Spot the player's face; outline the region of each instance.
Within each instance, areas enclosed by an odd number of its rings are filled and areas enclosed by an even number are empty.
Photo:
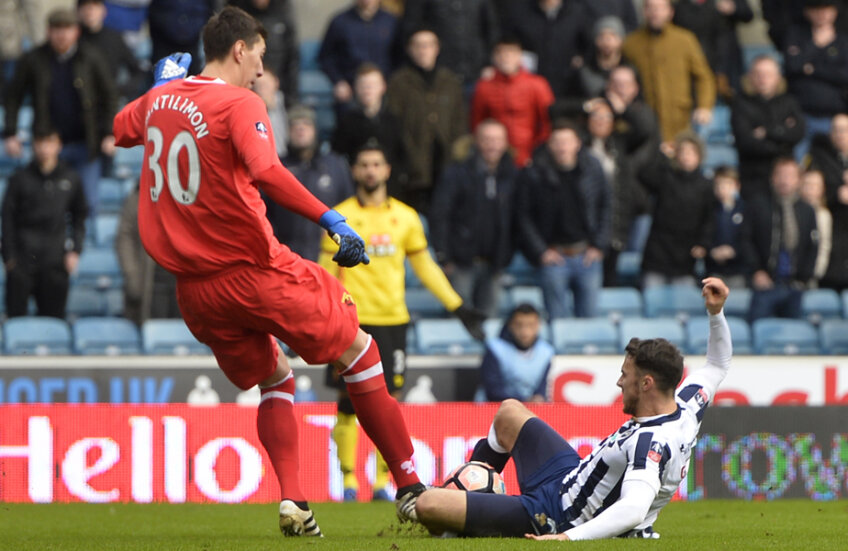
[[[641,377],[639,372],[632,357],[627,355],[622,365],[620,377],[617,382],[617,386],[622,390],[623,410],[624,414],[633,415],[636,413],[639,400],[639,386]]]
[[[535,342],[540,330],[540,320],[538,315],[530,313],[518,313],[513,316],[509,324],[509,329],[513,336],[517,345],[521,348],[526,349]]]
[[[677,162],[684,171],[691,172],[697,169],[701,161],[699,148],[694,144],[690,142],[682,142],[678,147],[676,155]]]
[[[308,149],[313,147],[316,142],[316,129],[314,123],[305,119],[298,119],[290,123],[290,132],[289,141],[293,148],[300,149]]]
[[[420,31],[411,37],[408,48],[408,52],[413,62],[418,66],[426,70],[430,70],[434,67],[439,54],[439,42],[437,37],[434,33],[427,31]]]
[[[386,91],[386,84],[382,75],[377,70],[358,76],[355,82],[355,92],[358,102],[364,106],[371,106],[380,104]]]
[[[619,95],[624,101],[629,103],[637,96],[639,91],[637,81],[634,73],[626,67],[613,72],[610,77],[608,86],[611,93]]]
[[[644,4],[644,13],[646,22],[649,28],[656,30],[660,30],[672,19],[673,13],[670,0],[646,0]]]
[[[381,151],[362,151],[358,156],[353,168],[353,177],[357,184],[370,193],[376,190],[387,182],[390,174],[390,167]]]
[[[78,40],[80,31],[78,25],[69,25],[71,26],[52,27],[48,28],[48,40],[53,50],[59,54],[64,54],[69,51]]]
[[[506,128],[500,124],[482,124],[477,128],[476,135],[476,144],[481,156],[487,163],[494,164],[498,163],[508,148],[508,141]]]
[[[241,87],[252,88],[256,80],[263,75],[263,57],[266,51],[265,40],[261,37],[249,47],[245,46],[244,53],[242,60],[242,78]]]
[[[53,134],[48,136],[36,139],[33,142],[33,152],[36,159],[39,164],[51,163],[57,161],[61,148],[61,140],[57,134]]]
[[[750,75],[752,85],[756,93],[768,97],[772,96],[777,92],[780,82],[781,76],[779,67],[775,61],[766,59],[760,61],[752,67]]]
[[[788,197],[798,192],[800,185],[800,168],[795,162],[782,162],[774,170],[772,176],[772,188],[779,197]]]
[[[504,44],[496,47],[493,54],[493,65],[502,73],[508,75],[512,75],[518,72],[521,67],[521,59],[522,53],[521,48],[516,45],[508,44]]]
[[[614,126],[614,116],[611,108],[607,105],[603,103],[598,103],[588,117],[588,129],[590,134],[594,137],[605,139],[612,134]]]

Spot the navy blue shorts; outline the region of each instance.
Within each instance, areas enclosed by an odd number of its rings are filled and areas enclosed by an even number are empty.
[[[493,494],[466,493],[466,527],[464,534],[472,536],[491,536],[522,537],[525,533],[554,534],[563,514],[559,493],[563,478],[580,463],[580,458],[576,451],[553,429],[539,418],[531,418],[521,429],[511,454],[515,464],[521,496],[509,496]]]

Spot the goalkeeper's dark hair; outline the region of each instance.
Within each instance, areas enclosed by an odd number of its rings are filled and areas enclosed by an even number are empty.
[[[352,159],[353,164],[355,164],[362,153],[369,152],[380,152],[384,158],[387,164],[390,164],[388,155],[386,150],[376,138],[371,138],[365,142],[365,143],[355,150]]]
[[[244,41],[250,49],[261,38],[266,39],[267,32],[261,23],[242,9],[228,5],[221,11],[210,18],[203,29],[202,34],[204,53],[207,61],[221,61],[228,55],[233,45],[240,40]]]
[[[664,338],[646,339],[631,338],[625,349],[626,354],[633,359],[637,369],[652,375],[659,390],[666,393],[671,393],[681,381],[683,373],[683,358],[678,348]]]

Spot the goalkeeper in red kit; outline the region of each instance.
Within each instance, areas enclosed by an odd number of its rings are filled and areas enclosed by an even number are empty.
[[[340,215],[315,198],[279,162],[265,104],[249,87],[262,75],[266,33],[261,24],[241,9],[227,7],[210,19],[202,31],[206,65],[200,75],[184,78],[191,56],[175,53],[156,64],[154,88],[125,107],[114,119],[115,142],[121,147],[146,146],[139,205],[139,230],[145,249],[158,263],[177,277],[177,297],[184,319],[196,338],[211,348],[221,369],[234,384],[244,390],[258,384],[262,392],[257,417],[258,436],[269,456],[281,488],[280,527],[285,535],[322,535],[300,488],[297,424],[293,411],[294,380],[291,368],[273,337],[283,340],[309,364],[334,363],[345,383],[361,425],[385,458],[398,487],[397,507],[400,520],[415,520],[415,499],[424,490],[412,463],[413,447],[397,402],[387,392],[377,345],[359,326],[355,304],[340,283],[317,264],[302,259],[274,238],[259,190],[283,206],[323,226],[340,246],[333,260],[346,267],[369,262],[362,240]]]

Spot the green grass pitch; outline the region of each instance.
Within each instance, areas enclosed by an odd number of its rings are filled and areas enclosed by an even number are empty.
[[[276,505],[57,504],[41,505],[0,503],[0,550],[204,550],[236,550],[387,551],[420,550],[424,551],[541,549],[563,544],[556,542],[535,542],[517,539],[438,539],[427,536],[422,530],[399,526],[394,518],[394,506],[388,503],[358,504],[315,503],[313,507],[326,538],[283,538],[277,529]],[[661,514],[655,527],[662,535],[661,540],[610,540],[566,544],[580,549],[733,550],[765,549],[848,550],[848,500],[825,502],[786,500],[774,502],[710,501],[670,504]]]

